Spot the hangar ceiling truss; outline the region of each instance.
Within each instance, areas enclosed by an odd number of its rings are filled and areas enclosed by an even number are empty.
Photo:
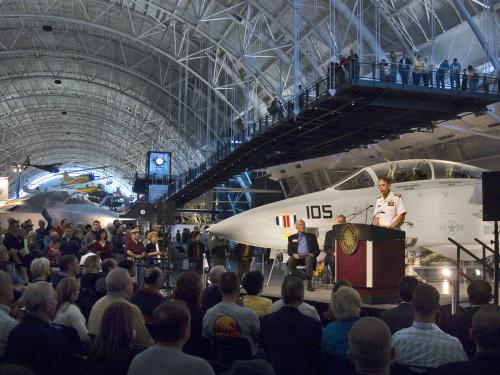
[[[305,86],[325,74],[332,55],[347,53],[351,47],[359,49],[363,58],[370,59],[393,50],[426,48],[431,43],[437,59],[446,55],[444,47],[440,49],[441,38],[448,44],[466,30],[464,19],[451,0],[295,0],[300,21],[294,23],[294,1],[249,0],[0,0],[0,151],[0,169],[7,172],[12,162],[19,162],[29,155],[35,163],[60,163],[96,167],[110,164],[114,174],[127,178],[145,170],[145,153],[152,149],[173,151],[173,173],[179,173],[204,161],[216,148],[217,142],[230,135],[236,122],[249,122],[261,115],[275,96],[284,100],[292,95],[294,76]],[[487,18],[497,16],[497,1],[465,0],[467,8],[488,36],[494,32]],[[469,43],[457,44],[457,56],[477,66],[485,62],[473,39]],[[294,62],[294,39],[300,42],[300,52]],[[30,172],[25,178],[34,178],[37,172]]]

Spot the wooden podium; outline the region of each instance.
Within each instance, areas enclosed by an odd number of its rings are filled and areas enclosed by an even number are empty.
[[[405,262],[405,231],[398,230],[372,225],[347,223],[333,226],[333,237],[336,241],[336,280],[342,279],[349,280],[360,294],[364,303],[372,304],[395,303],[399,297],[399,281],[404,276]]]

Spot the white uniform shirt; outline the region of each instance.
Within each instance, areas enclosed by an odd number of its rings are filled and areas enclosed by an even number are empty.
[[[405,206],[403,199],[399,193],[394,193],[390,191],[385,201],[382,195],[376,201],[374,213],[374,217],[378,217],[380,226],[385,226],[387,227],[391,225],[396,217],[399,215],[407,212]]]

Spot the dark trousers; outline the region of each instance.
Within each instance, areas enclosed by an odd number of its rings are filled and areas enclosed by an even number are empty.
[[[444,75],[438,75],[437,73],[436,77],[437,85],[438,88],[443,88],[444,90],[445,86]]]
[[[194,270],[200,273],[202,273],[203,263],[203,259],[196,258],[193,258],[189,259],[189,268],[190,270]]]
[[[330,268],[331,274],[333,279],[335,279],[335,256],[332,254],[329,255],[327,254],[324,261],[326,265]]]
[[[252,258],[250,257],[242,257],[239,259],[238,266],[238,278],[240,282],[241,283],[243,276],[250,271],[251,261],[252,263]]]
[[[311,279],[313,274],[315,264],[315,260],[314,256],[309,256],[301,257],[297,260],[291,256],[287,262],[289,269],[292,274],[297,272],[297,266],[300,265],[304,266],[305,264],[306,270],[306,275],[308,279]]]

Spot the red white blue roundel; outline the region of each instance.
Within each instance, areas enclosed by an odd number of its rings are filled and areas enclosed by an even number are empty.
[[[283,228],[289,228],[295,225],[297,220],[297,216],[292,214],[290,215],[280,215],[275,217],[276,221],[276,225],[277,225]]]

